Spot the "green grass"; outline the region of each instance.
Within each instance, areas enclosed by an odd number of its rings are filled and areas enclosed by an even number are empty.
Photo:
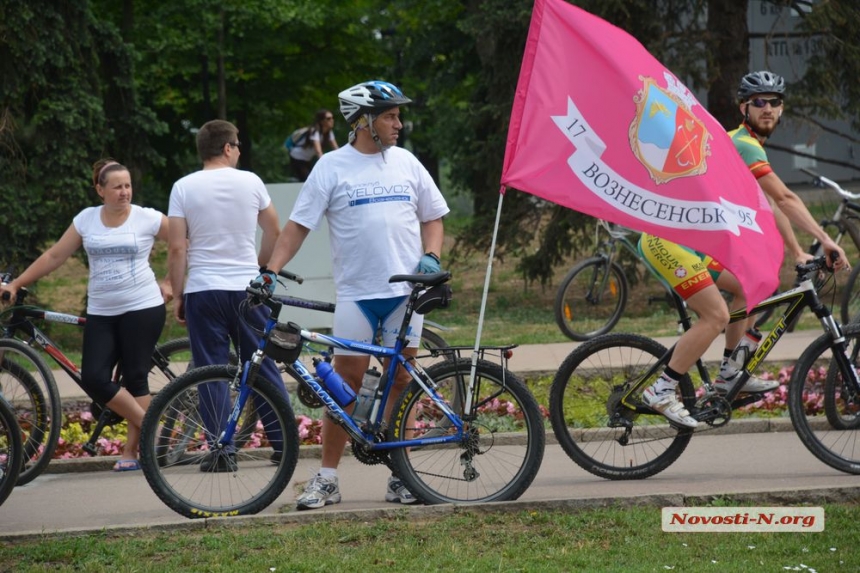
[[[825,505],[826,530],[822,533],[663,533],[660,507],[622,507],[485,513],[461,508],[449,516],[410,519],[406,516],[358,521],[324,520],[308,525],[282,524],[255,525],[245,522],[202,530],[138,531],[131,535],[101,532],[80,537],[47,536],[38,540],[4,544],[0,550],[0,570],[21,573],[50,571],[127,572],[184,572],[253,571],[263,572],[402,571],[616,571],[620,572],[681,571],[731,572],[800,570],[805,571],[855,571],[860,555],[856,542],[856,523],[860,513],[856,503]],[[720,505],[745,505],[722,499]]]

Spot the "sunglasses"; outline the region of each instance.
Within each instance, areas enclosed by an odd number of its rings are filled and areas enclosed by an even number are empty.
[[[764,108],[768,104],[770,104],[772,108],[776,108],[781,107],[783,103],[783,99],[778,97],[772,98],[754,98],[746,102],[757,108]]]
[[[237,141],[238,142],[227,142],[227,146],[228,145],[232,147],[237,147],[235,148],[241,147],[241,142]]]
[[[327,120],[332,120],[335,118],[332,116],[328,116],[323,119]]]

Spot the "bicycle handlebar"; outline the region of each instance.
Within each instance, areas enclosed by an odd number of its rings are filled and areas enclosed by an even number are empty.
[[[277,274],[282,277],[297,283],[298,284],[303,284],[304,278],[297,274],[281,269]]]
[[[860,199],[860,193],[853,193],[844,189],[836,182],[819,174],[813,170],[805,167],[799,169],[809,176],[813,177],[813,184],[820,187],[828,187],[834,190],[843,197],[849,199],[856,200]]]
[[[830,272],[834,272],[832,266],[828,265],[827,256],[823,255],[815,258],[807,263],[801,264],[797,264],[795,268],[798,280],[802,280],[806,276],[810,274],[825,270]],[[837,253],[832,253],[832,258],[834,262],[838,257]]]

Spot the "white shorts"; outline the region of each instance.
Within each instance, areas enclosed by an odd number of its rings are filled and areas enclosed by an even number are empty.
[[[381,346],[393,347],[404,317],[408,296],[360,301],[337,302],[334,315],[333,334],[339,337],[366,343],[374,343],[377,331],[381,329]],[[409,325],[407,335],[409,348],[419,348],[424,316],[414,312]],[[335,349],[335,354],[346,355],[367,355],[363,353],[342,349]]]

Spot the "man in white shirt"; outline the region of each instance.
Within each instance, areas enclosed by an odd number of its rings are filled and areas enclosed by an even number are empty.
[[[350,144],[321,156],[304,185],[266,266],[256,280],[274,288],[275,273],[292,260],[310,231],[317,228],[325,215],[328,222],[337,297],[333,335],[372,343],[378,328],[382,328],[383,344],[391,346],[404,316],[406,303],[412,288],[408,284],[387,282],[391,275],[439,271],[444,229],[442,219],[449,211],[443,196],[427,171],[410,152],[395,145],[401,128],[400,106],[410,102],[395,85],[381,81],[372,81],[359,84],[339,93],[340,110],[351,127]],[[313,509],[340,502],[337,468],[348,438],[344,430],[324,416],[321,469],[297,499],[297,509]],[[370,360],[368,355],[337,349],[333,368],[357,392]],[[411,504],[416,500],[399,479],[392,476],[388,481],[385,501]],[[409,324],[412,332],[421,333],[424,318],[416,313]],[[409,378],[399,375],[393,391],[395,396],[404,389]],[[410,337],[412,347],[405,350],[415,356],[421,336]]]
[[[168,265],[174,294],[174,315],[178,322],[187,324],[194,365],[228,364],[231,341],[242,361],[247,361],[257,347],[258,337],[239,317],[239,306],[246,298],[247,277],[254,274],[262,263],[268,261],[279,232],[278,214],[261,179],[253,173],[236,169],[240,153],[238,130],[231,122],[214,120],[203,125],[197,135],[197,149],[204,168],[177,180],[171,191],[168,214],[170,224]],[[210,435],[217,436],[224,426],[232,404],[225,384],[222,388],[209,385],[200,389],[201,401],[218,404],[218,409],[200,408],[204,424]],[[236,471],[235,453],[228,448],[214,451],[201,462],[200,471]],[[265,377],[284,388],[282,379],[275,363],[267,357],[261,370]],[[257,308],[253,318],[260,326],[266,321],[263,309]],[[256,227],[263,229],[260,253],[256,252]],[[280,450],[280,437],[267,435],[277,454]]]

